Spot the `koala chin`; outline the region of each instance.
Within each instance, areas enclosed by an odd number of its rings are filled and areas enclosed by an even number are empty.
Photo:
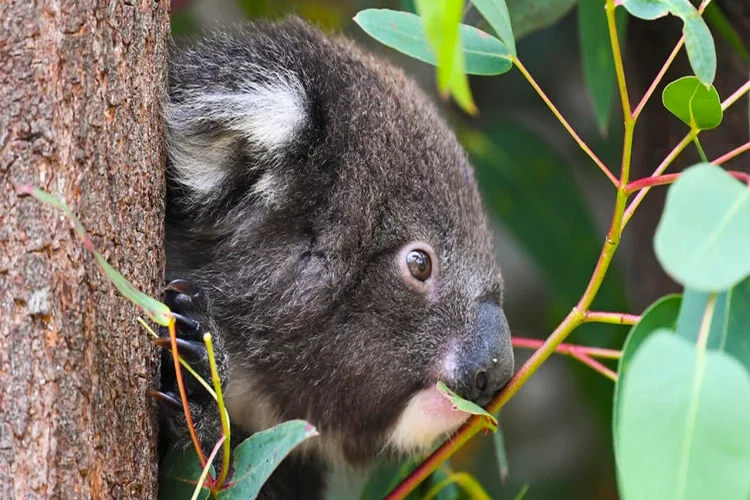
[[[363,466],[382,456],[401,456],[424,452],[467,420],[434,388],[440,380],[464,397],[483,406],[510,379],[514,364],[508,325],[502,309],[502,283],[474,174],[466,155],[430,100],[402,71],[342,37],[331,37],[292,17],[281,22],[249,24],[212,34],[172,50],[165,110],[167,142],[167,302],[177,314],[180,349],[200,374],[208,371],[202,332],[212,332],[235,442],[289,419],[309,420],[320,432],[284,461],[260,493],[262,498],[316,498],[323,494],[326,469],[339,464]],[[204,448],[211,449],[221,433],[215,403],[189,375],[186,382],[193,417]],[[165,405],[162,424],[170,441],[189,442],[182,411]],[[164,363],[161,399],[173,402],[176,389],[170,361]]]

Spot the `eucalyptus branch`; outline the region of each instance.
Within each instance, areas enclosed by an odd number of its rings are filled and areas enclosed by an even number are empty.
[[[649,177],[636,180],[627,185],[626,190],[629,194],[644,189],[656,186],[671,184],[677,180],[681,174],[678,173],[653,177]],[[728,173],[737,179],[746,183],[750,184],[750,174],[738,171],[728,171]]]
[[[633,325],[640,321],[640,316],[631,314],[613,312],[587,311],[583,321],[585,323],[593,322],[610,324],[629,325]]]
[[[206,346],[213,386],[214,386],[222,430],[223,440],[223,457],[222,466],[215,485],[216,489],[221,489],[227,478],[229,471],[231,448],[231,430],[228,415],[224,401],[223,394],[212,342],[212,337],[210,333],[205,333],[203,339]]]
[[[580,137],[555,106],[541,88],[518,58],[513,57],[513,62],[529,83],[535,90],[558,120],[568,132],[580,147],[592,160],[608,178],[614,186],[619,186],[618,180],[610,170],[598,157],[584,141]]]
[[[575,359],[581,362],[595,371],[603,375],[613,381],[616,382],[618,378],[617,374],[612,370],[605,366],[600,362],[585,354],[581,353],[574,352],[569,355]]]
[[[172,316],[168,325],[169,334],[171,346],[172,356],[178,388],[188,429],[202,468],[206,467],[206,459],[198,438],[191,415],[181,370],[180,358],[177,346],[175,320]]]
[[[745,152],[750,151],[750,141],[748,142],[713,160],[712,163],[716,165],[720,165],[736,157]]]
[[[607,20],[611,46],[614,60],[619,92],[623,111],[624,125],[624,131],[623,150],[621,167],[620,180],[617,185],[619,190],[618,193],[622,193],[621,187],[626,185],[629,179],[630,166],[632,155],[634,131],[636,121],[631,112],[628,90],[627,85],[617,29],[615,13],[616,5],[614,0],[606,0],[605,9]]]
[[[574,353],[584,354],[593,358],[612,359],[618,359],[622,356],[622,351],[618,350],[594,347],[573,344],[563,343],[557,346],[555,352],[564,355],[570,355]],[[537,349],[543,346],[543,340],[517,337],[512,337],[512,346],[520,348]]]
[[[669,166],[674,160],[699,133],[701,131],[695,130],[691,130],[669,154],[656,169],[650,177],[659,177]],[[623,230],[631,218],[636,210],[647,194],[650,188],[646,187],[639,192],[627,208],[623,220],[621,229]],[[750,80],[748,80],[732,94],[721,103],[722,111],[725,111],[747,93],[750,92]]]

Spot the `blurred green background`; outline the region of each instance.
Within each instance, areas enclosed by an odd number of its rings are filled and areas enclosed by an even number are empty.
[[[594,268],[611,215],[615,190],[568,135],[517,71],[497,77],[471,77],[471,88],[481,113],[473,119],[448,102],[439,104],[473,159],[488,210],[495,222],[497,257],[506,278],[505,308],[514,336],[544,339],[578,300]],[[503,483],[491,436],[478,436],[450,462],[453,469],[471,471],[492,498],[514,498],[524,485],[530,484],[526,499],[617,499],[610,431],[613,382],[566,358],[554,355],[533,377],[500,414],[510,472]],[[616,92],[611,63],[602,0],[585,0],[583,12],[575,0],[508,0],[521,60],[563,114],[603,161],[617,174],[620,158],[622,130],[619,102],[612,100]],[[388,49],[368,37],[351,20],[358,10],[369,8],[413,9],[413,2],[393,0],[172,0],[172,32],[175,37],[195,35],[203,28],[247,19],[274,18],[294,13],[332,32],[343,32],[402,67],[436,100],[434,68]],[[645,229],[629,239],[627,230],[614,265],[593,308],[637,313],[672,286],[654,266],[644,269],[653,259],[648,226],[658,215],[658,207],[645,218]],[[619,348],[627,333],[627,328],[592,324],[575,332],[570,342]],[[677,38],[679,26],[667,23],[660,32],[668,42],[653,38],[657,56],[670,50]],[[344,480],[335,488],[339,497],[357,496],[357,480]],[[489,31],[475,10],[468,9],[463,21]],[[584,30],[579,29],[585,16],[600,16]],[[518,368],[530,353],[516,350]],[[643,61],[647,76],[656,73]]]

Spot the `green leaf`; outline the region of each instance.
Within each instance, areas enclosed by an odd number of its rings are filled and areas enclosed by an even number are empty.
[[[430,0],[417,0],[416,4],[418,13],[424,22],[426,35],[438,59],[437,78],[439,91],[445,99],[452,94],[460,107],[470,114],[476,114],[477,109],[470,92],[468,78],[464,70],[464,57],[458,30],[462,14],[463,0],[446,0],[442,2],[434,2]]]
[[[622,5],[629,13],[635,17],[646,20],[654,20],[658,18],[666,16],[670,13],[669,5],[667,0],[623,0]]]
[[[710,30],[694,6],[687,0],[624,0],[622,4],[632,16],[647,20],[651,20],[671,14],[683,20],[683,33],[685,37],[685,44],[691,66],[695,74],[706,87],[714,81],[716,70],[716,55],[714,42]]]
[[[618,465],[620,490],[624,499],[653,500],[703,500],[711,498],[726,500],[747,500],[750,489],[750,428],[747,424],[750,413],[750,375],[736,360],[719,351],[699,352],[695,346],[665,330],[660,330],[648,338],[636,353],[631,366],[627,384],[623,389],[622,415],[618,440],[621,458]]]
[[[636,352],[646,339],[659,329],[675,330],[682,299],[680,295],[668,295],[659,299],[645,310],[639,322],[631,328],[624,344],[621,357],[618,363],[618,380],[615,385],[614,396],[614,408],[612,424],[613,437],[618,438],[622,407],[622,400],[623,388],[629,375],[632,362]],[[616,438],[614,444],[616,458],[619,460],[618,445]]]
[[[507,0],[507,5],[510,16],[515,39],[519,40],[526,35],[547,27],[558,21],[576,5],[578,0]]]
[[[610,40],[606,15],[603,2],[584,1],[578,3],[578,18],[580,43],[585,81],[592,99],[600,132],[605,135],[610,120],[613,100],[617,94],[615,65]],[[616,14],[617,29],[621,47],[624,46],[625,27],[627,19],[624,11],[620,10]]]
[[[668,190],[665,208],[656,232],[654,243],[657,258],[669,275],[688,288],[709,292],[727,290],[750,274],[750,194],[750,190],[719,167],[709,164],[698,164],[685,170],[675,184]]]
[[[700,17],[697,12],[686,18],[683,30],[685,37],[685,43],[686,49],[691,66],[695,74],[705,86],[711,85],[715,78],[717,63],[715,46],[713,38],[709,29],[704,20]]]
[[[255,498],[263,485],[282,460],[301,442],[318,434],[313,426],[302,420],[291,420],[278,425],[268,430],[256,433],[236,447],[234,451],[234,474],[232,478],[232,485],[221,492],[221,500],[237,500],[251,498]]]
[[[505,0],[471,0],[471,2],[489,24],[505,45],[514,57],[517,53],[510,15]]]
[[[172,446],[168,449],[159,469],[159,500],[180,500],[192,498],[195,489],[202,472],[199,460],[195,448],[191,446],[186,449],[180,447]],[[198,498],[204,500],[209,497],[210,490],[203,486]],[[210,466],[210,474],[215,477],[215,468]]]
[[[407,55],[432,65],[437,65],[437,60],[427,39],[421,19],[414,14],[384,9],[368,9],[358,13],[354,20],[365,32],[383,44]],[[486,75],[499,75],[512,69],[512,55],[504,44],[496,38],[476,28],[461,24],[459,28],[465,60],[465,70],[467,74]]]
[[[505,443],[502,429],[498,428],[498,430],[493,434],[494,438],[494,448],[496,457],[498,464],[500,478],[502,482],[505,482],[509,474],[509,465]]]
[[[484,418],[485,427],[494,432],[498,430],[498,423],[495,417],[481,407],[474,403],[464,399],[451,390],[442,382],[438,382],[436,385],[440,393],[448,399],[450,400],[455,410],[475,415],[483,416]]]
[[[662,102],[667,109],[694,130],[707,130],[715,128],[721,123],[723,116],[719,95],[713,85],[707,88],[694,76],[686,76],[675,81],[666,86],[662,94]]]
[[[744,365],[750,373],[750,305],[750,278],[746,278],[736,286],[727,291],[717,295],[707,343],[707,349],[724,352],[734,357]],[[677,329],[678,335],[693,343],[697,341],[700,324],[710,294],[688,289],[684,293],[685,298],[681,309]]]
[[[84,245],[94,256],[99,266],[108,278],[123,296],[140,308],[147,316],[160,325],[167,326],[172,318],[169,308],[164,304],[140,291],[111,266],[106,260],[93,246],[82,224],[69,207],[59,199],[40,189],[27,185],[19,185],[15,187],[20,194],[30,195],[38,200],[59,210],[72,222],[79,238],[83,241]]]

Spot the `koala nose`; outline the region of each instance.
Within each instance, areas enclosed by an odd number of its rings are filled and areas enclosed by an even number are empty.
[[[460,353],[456,381],[456,390],[462,397],[483,406],[489,402],[493,395],[505,385],[512,375],[514,366],[514,361],[509,328],[504,314],[498,303],[487,301],[478,305],[475,322],[470,340],[463,345]]]

